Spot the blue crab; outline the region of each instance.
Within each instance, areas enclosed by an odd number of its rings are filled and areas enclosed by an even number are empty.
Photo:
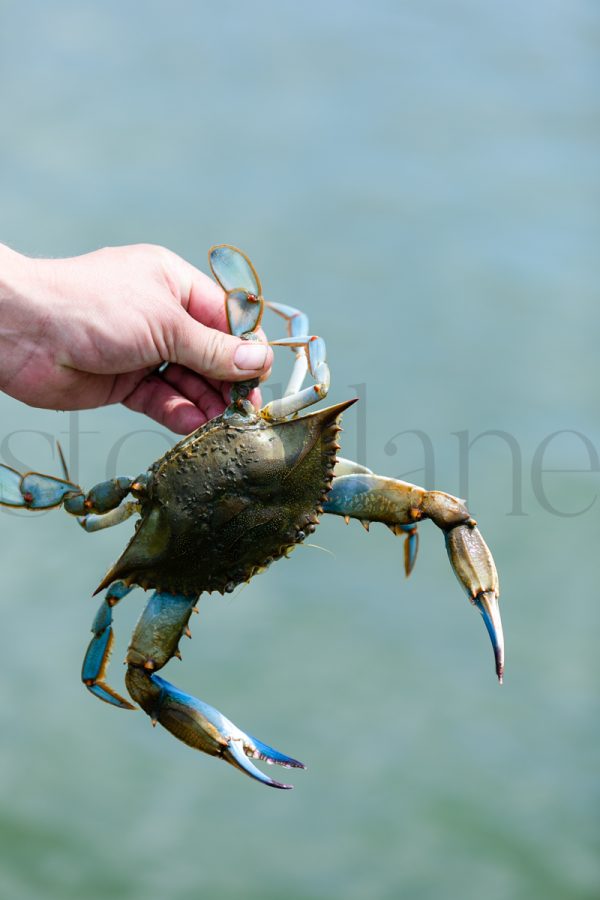
[[[404,538],[404,563],[407,576],[414,567],[418,549],[417,523],[429,518],[443,531],[452,568],[484,620],[493,648],[498,679],[503,675],[503,635],[498,603],[499,585],[493,558],[463,500],[373,473],[366,467],[337,456],[341,414],[354,400],[302,415],[298,413],[326,397],[330,382],[324,340],[310,333],[306,314],[290,306],[264,301],[260,279],[248,257],[232,245],[217,245],[209,250],[210,269],[225,293],[227,320],[232,334],[254,341],[265,306],[286,321],[287,336],[270,343],[292,349],[296,360],[284,396],[256,409],[248,398],[256,382],[243,382],[233,386],[230,406],[221,414],[186,437],[137,478],[119,477],[99,484],[87,492],[71,481],[63,459],[64,479],[33,472],[24,474],[0,464],[0,504],[36,511],[62,506],[90,533],[119,523],[136,514],[140,515],[133,538],[95,591],[107,590],[92,625],[92,638],[83,661],[82,680],[93,696],[122,709],[136,708],[107,683],[106,674],[113,641],[113,607],[136,586],[154,590],[134,630],[127,656],[126,686],[130,695],[152,719],[193,748],[223,759],[258,781],[277,788],[292,787],[267,776],[251,761],[258,759],[290,768],[305,766],[244,732],[213,707],[180,690],[157,674],[179,650],[178,646],[202,592],[228,592],[263,570],[314,531],[322,513],[357,519],[365,526],[379,521]],[[302,387],[309,372],[313,385]]]

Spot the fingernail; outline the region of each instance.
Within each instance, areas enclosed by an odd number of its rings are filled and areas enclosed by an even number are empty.
[[[266,360],[267,352],[268,348],[265,344],[244,342],[237,347],[234,356],[234,361],[237,368],[243,370],[258,370],[262,369]]]

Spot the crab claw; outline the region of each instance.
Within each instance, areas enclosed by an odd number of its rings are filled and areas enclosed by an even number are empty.
[[[262,772],[251,762],[249,757],[262,760],[270,764],[278,764],[286,768],[306,768],[302,763],[285,755],[252,737],[241,732],[233,726],[234,730],[238,732],[239,738],[232,737],[226,749],[222,754],[222,758],[251,777],[269,786],[281,789],[292,789],[293,785],[280,782],[269,777]],[[224,723],[229,721],[223,717]]]
[[[494,650],[496,672],[499,682],[502,683],[504,670],[504,639],[499,607],[499,581],[493,558],[473,519],[452,528],[446,533],[446,544],[449,557],[454,572],[466,591],[472,603],[481,613]]]
[[[473,601],[474,605],[480,612],[482,616],[491,641],[495,657],[496,672],[500,685],[503,681],[504,665],[504,641],[502,624],[500,614],[498,597],[495,592],[490,591],[479,594]]]
[[[277,764],[287,768],[306,768],[302,763],[270,747],[242,731],[213,707],[177,688],[157,675],[148,676],[140,670],[129,669],[128,686],[134,698],[139,700],[134,682],[139,678],[150,681],[152,685],[149,692],[144,690],[147,700],[149,693],[154,694],[153,701],[142,704],[149,715],[178,738],[194,748],[221,758],[252,778],[272,787],[291,790],[292,785],[279,782],[264,774],[250,760],[259,759],[271,764]]]

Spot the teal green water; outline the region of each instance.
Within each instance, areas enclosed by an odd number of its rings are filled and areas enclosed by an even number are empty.
[[[422,526],[420,559],[409,583],[402,575],[402,544],[384,529],[325,521],[308,546],[228,598],[206,598],[182,663],[171,663],[167,676],[215,705],[248,730],[308,763],[308,771],[293,774],[294,792],[270,791],[152,729],[147,718],[98,704],[80,687],[79,669],[96,603],[89,595],[130,534],[130,525],[88,537],[60,513],[26,517],[0,513],[2,574],[0,650],[0,896],[8,900],[254,898],[355,898],[579,900],[598,896],[598,514],[600,430],[598,396],[599,10],[592,2],[373,2],[69,3],[0,3],[0,239],[35,255],[71,255],[108,244],[149,241],[165,244],[204,267],[209,245],[226,240],[248,250],[270,296],[304,308],[328,343],[335,401],[360,392],[362,404],[347,414],[343,450],[381,472],[423,481],[424,457],[417,430],[430,439],[436,486],[468,497],[500,568],[507,649],[506,684],[497,688],[486,634],[450,572],[439,531]],[[54,472],[48,436],[61,436],[85,485],[111,471],[136,472],[163,451],[169,436],[126,409],[91,411],[77,417],[34,410],[0,397],[0,457]],[[143,598],[137,592],[119,610],[112,682],[121,684],[121,661]],[[489,429],[509,434],[479,439],[466,460],[460,445]],[[285,377],[285,353],[274,380]]]

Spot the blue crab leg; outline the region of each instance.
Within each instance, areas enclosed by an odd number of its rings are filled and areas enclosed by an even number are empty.
[[[140,511],[140,504],[135,501],[128,501],[107,512],[99,514],[92,513],[78,518],[79,523],[86,532],[90,533],[110,527],[119,524]]]
[[[248,339],[259,326],[262,319],[264,304],[263,298],[239,288],[227,292],[225,300],[227,318],[230,334]]]
[[[112,625],[112,608],[125,596],[131,591],[132,587],[128,586],[122,581],[116,581],[109,588],[99,608],[92,625],[93,638],[89,645],[84,658],[81,677],[83,682],[91,693],[105,702],[126,709],[136,708],[105,683],[105,678],[114,640]]]
[[[417,486],[398,480],[375,475],[357,466],[358,471],[351,474],[352,462],[342,460],[337,471],[349,474],[337,474],[324,504],[324,512],[358,519],[367,526],[371,522],[383,522],[395,533],[409,532],[409,544],[405,554],[406,571],[411,570],[416,554],[416,535],[412,533],[418,521],[429,518],[444,532],[449,559],[456,576],[466,591],[471,602],[481,613],[493,647],[498,680],[502,683],[504,668],[504,642],[499,607],[499,584],[496,568],[491,554],[463,501],[441,491],[427,491]]]
[[[0,505],[36,510],[53,508],[59,506],[69,495],[80,494],[81,490],[79,486],[63,479],[31,472],[23,475],[10,467],[0,464]]]
[[[261,412],[265,418],[282,417],[292,414],[326,396],[329,385],[329,370],[325,362],[325,347],[320,338],[308,337],[308,319],[304,313],[292,307],[276,303],[265,303],[262,293],[262,285],[253,264],[243,252],[231,245],[221,244],[212,247],[209,252],[209,262],[212,273],[226,294],[225,303],[229,329],[232,334],[251,340],[260,323],[265,305],[287,321],[288,340],[296,341],[289,346],[296,350],[294,368],[285,392],[284,401],[277,401],[274,410],[270,405]],[[239,383],[233,387],[231,412],[243,411],[252,412],[252,408],[247,406],[246,400],[251,389],[257,386],[257,381]],[[302,384],[309,367],[317,382],[313,389],[301,392]],[[318,341],[320,346],[307,347],[307,341]]]
[[[250,760],[260,759],[287,767],[305,768],[298,761],[277,751],[242,731],[216,709],[182,691],[155,674],[176,654],[180,638],[187,632],[187,623],[198,598],[191,596],[154,592],[135,629],[127,657],[128,668],[126,676],[128,691],[152,719],[153,724],[159,723],[179,739],[195,749],[223,759],[253,778],[273,787],[286,788],[292,787],[273,780],[259,770]]]
[[[86,495],[84,502],[85,509],[98,514],[106,513],[118,506],[131,490],[134,480],[127,476],[121,476],[99,483],[90,489]]]
[[[89,513],[102,514],[111,511],[121,503],[134,486],[134,480],[128,477],[119,477],[97,484],[85,495],[80,486],[68,480],[33,472],[23,475],[10,467],[0,464],[0,505],[33,510],[42,510],[64,506],[65,511],[76,516],[85,516]],[[137,486],[143,487],[138,478]]]
[[[355,474],[365,474],[370,475],[374,474],[370,469],[363,465],[342,457],[337,457],[334,469],[334,476],[337,477],[344,475]]]
[[[260,280],[249,258],[237,248],[227,244],[212,246],[208,255],[210,268],[217,281],[225,292],[225,306],[228,325],[231,334],[246,340],[258,340],[256,333],[261,321],[265,305]],[[225,415],[241,414],[246,415],[255,415],[255,410],[248,398],[252,390],[259,385],[258,379],[233,383],[231,390],[231,403]]]
[[[5,465],[0,464],[0,504],[11,507],[26,507],[26,502],[21,489],[22,479],[22,475],[17,471]]]
[[[225,304],[229,328],[232,334],[247,338],[259,327],[265,305],[286,320],[289,339],[308,335],[308,318],[302,311],[284,304],[265,302],[262,293],[262,286],[258,275],[249,258],[240,250],[232,245],[222,244],[211,247],[209,251],[209,262],[212,273],[226,294]],[[300,390],[309,366],[308,354],[297,349],[294,369],[284,396],[296,395]],[[294,349],[301,345],[295,344]]]
[[[268,776],[255,766],[250,759],[258,759],[287,768],[306,768],[303,764],[259,741],[243,731],[213,707],[178,689],[156,674],[147,679],[151,684],[151,691],[154,695],[152,703],[152,714],[156,716],[157,721],[188,745],[205,753],[222,759],[252,778],[268,786],[283,789],[291,789],[293,785],[280,782]],[[149,694],[148,686],[144,686],[145,696]]]
[[[208,254],[209,264],[214,277],[226,293],[239,288],[257,296],[262,296],[262,286],[256,270],[247,256],[240,249],[228,244],[219,244],[211,247]]]
[[[266,301],[266,307],[285,319],[287,324],[288,337],[296,338],[309,334],[309,320],[305,313],[291,306]],[[302,347],[297,347],[295,351],[295,361],[291,376],[284,392],[285,397],[298,393],[301,389],[308,370],[308,356]]]
[[[230,333],[236,336],[248,336],[258,328],[263,314],[264,302],[260,280],[250,260],[242,251],[228,244],[212,246],[209,252],[209,265],[214,276],[226,294],[225,304]]]
[[[313,386],[270,402],[260,412],[261,416],[268,420],[285,418],[294,414],[326,397],[330,386],[330,374],[326,359],[326,349],[324,340],[317,336],[299,336],[280,339],[268,342],[274,346],[287,346],[293,348],[300,348],[306,357],[309,370],[316,382]]]

